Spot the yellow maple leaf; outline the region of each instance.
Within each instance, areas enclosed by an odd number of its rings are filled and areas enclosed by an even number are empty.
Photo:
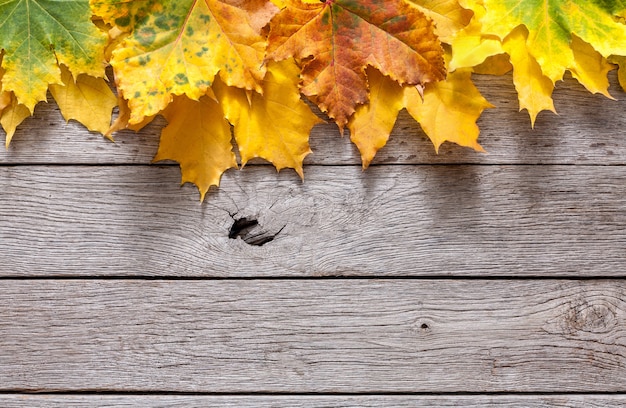
[[[612,98],[608,91],[609,83],[607,73],[614,68],[606,59],[589,44],[582,40],[577,35],[572,35],[572,39],[571,46],[574,58],[572,66],[569,69],[573,77],[579,81],[589,92],[602,94],[608,98]]]
[[[435,34],[445,43],[449,43],[452,37],[469,23],[473,15],[472,11],[465,8],[460,5],[458,0],[408,0],[412,3],[421,11],[435,22]]]
[[[508,35],[503,43],[503,47],[509,56],[512,64],[514,68],[513,73],[513,79],[518,96],[520,110],[525,109],[528,111],[531,121],[533,127],[537,116],[542,110],[548,110],[556,113],[551,95],[554,88],[553,82],[547,76],[543,75],[541,68],[533,56],[529,52],[527,44],[527,31],[524,26],[520,26]]]
[[[206,94],[217,73],[227,85],[261,91],[260,83],[265,73],[264,61],[266,41],[261,29],[277,9],[270,1],[244,2],[232,0],[207,0],[203,1],[183,0],[124,2],[113,0],[91,0],[92,10],[106,22],[129,33],[112,53],[111,64],[114,68],[118,87],[127,99],[131,112],[129,124],[140,123],[144,117],[154,115],[165,108],[172,101],[172,95],[185,95],[192,99],[197,99]]]
[[[221,176],[227,169],[237,167],[236,159],[231,142],[231,132],[229,123],[225,120],[223,111],[217,102],[206,96],[201,97],[198,101],[192,100],[183,95],[174,98],[173,102],[163,111],[163,115],[168,121],[168,125],[163,129],[158,150],[153,161],[174,160],[180,164],[182,179],[181,183],[192,182],[199,189],[201,201],[203,201],[206,193],[211,186],[219,186]]]
[[[2,91],[4,108],[0,112],[0,124],[3,128],[6,134],[5,145],[7,149],[16,130],[16,129],[27,117],[31,116],[31,112],[26,105],[20,103],[14,93]],[[6,103],[7,95],[10,95],[10,99],[8,104]]]
[[[3,54],[0,51],[0,114],[3,109],[11,103],[11,92],[10,92],[3,90],[3,86],[1,81],[2,77],[4,74],[4,69],[1,67]]]
[[[2,91],[0,86],[0,115],[4,108],[10,105],[12,97],[10,92]]]
[[[476,122],[484,110],[493,107],[480,93],[471,80],[471,69],[460,69],[448,74],[446,80],[426,85],[422,98],[417,89],[409,87],[405,88],[405,105],[409,114],[419,122],[422,128],[434,145],[436,150],[446,141],[452,142],[465,147],[470,147],[478,151],[484,151],[478,143],[479,129]]]
[[[398,113],[404,106],[403,88],[390,78],[381,74],[378,70],[370,67],[367,71],[370,87],[370,100],[368,104],[358,106],[354,114],[348,123],[351,141],[357,146],[361,155],[362,165],[364,169],[368,167],[379,149],[385,146],[396,121]]]
[[[259,157],[269,161],[279,170],[286,167],[292,168],[303,178],[302,164],[305,157],[311,152],[308,141],[309,133],[313,126],[321,121],[301,99],[298,86],[298,68],[293,60],[287,60],[280,62],[268,62],[267,73],[262,85],[263,95],[255,93],[249,94],[244,90],[226,86],[215,81],[214,90],[224,110],[225,115],[234,127],[234,132],[243,166],[252,158]]]
[[[5,144],[6,148],[8,148],[16,129],[27,117],[31,116],[30,110],[24,105],[19,103],[17,98],[13,92],[4,90],[1,80],[5,72],[4,68],[0,67],[0,124],[6,133]],[[0,66],[1,64],[3,55],[0,52]]]
[[[460,5],[470,8],[474,11],[474,15],[467,25],[452,35],[448,42],[451,46],[452,54],[448,66],[449,70],[453,71],[459,68],[473,67],[483,63],[489,57],[504,53],[500,39],[498,37],[485,35],[482,28],[481,17],[485,14],[485,10],[480,1],[464,0]]]
[[[505,53],[501,54],[498,54],[487,57],[483,62],[476,66],[472,67],[472,71],[477,74],[494,75],[498,76],[500,75],[504,75],[511,71],[513,67],[510,61],[510,57]]]
[[[104,79],[82,74],[75,80],[69,70],[63,65],[61,65],[61,79],[64,85],[59,85],[51,84],[49,88],[66,121],[73,119],[78,121],[87,127],[87,129],[105,134],[110,127],[111,115],[112,109],[117,105],[117,99]]]
[[[442,143],[449,141],[465,147],[470,147],[478,151],[484,151],[478,143],[479,129],[476,122],[484,110],[493,107],[480,93],[471,80],[471,68],[464,68],[448,74],[445,80],[427,84],[423,91],[411,86],[399,87],[395,82],[371,69],[370,84],[373,97],[369,104],[360,106],[349,123],[352,140],[360,150],[364,169],[368,166],[378,150],[386,144],[400,110],[404,107],[420,125],[435,147],[437,151]]]
[[[127,100],[123,96],[121,92],[118,92],[117,101],[118,111],[119,111],[117,116],[109,128],[104,134],[104,136],[112,140],[113,140],[112,134],[120,130],[129,129],[137,132],[150,123],[154,119],[156,115],[145,117],[140,122],[133,124],[129,124],[131,113]]]

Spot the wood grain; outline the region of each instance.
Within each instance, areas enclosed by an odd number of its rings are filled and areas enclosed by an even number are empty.
[[[192,185],[179,188],[180,173],[175,165],[147,166],[156,150],[162,118],[138,134],[122,131],[114,144],[72,122],[65,124],[54,104],[39,104],[36,115],[19,128],[9,149],[0,152],[0,407],[356,407],[617,407],[626,406],[626,177],[625,94],[618,89],[615,72],[610,75],[615,101],[587,93],[569,77],[557,86],[554,101],[560,116],[541,113],[532,131],[526,112],[519,113],[510,77],[475,76],[477,86],[498,109],[488,110],[480,120],[481,140],[489,155],[445,144],[437,156],[414,120],[402,112],[390,140],[366,173],[361,171],[358,151],[329,124],[317,126],[310,137],[314,153],[306,159],[304,185],[292,171],[254,165],[225,175],[220,190],[210,192],[204,205]],[[164,277],[169,279],[126,279],[139,277]]]
[[[481,408],[621,408],[626,404],[626,397],[622,395],[563,395],[522,396],[512,395],[502,396],[498,395],[492,396],[310,396],[306,395],[292,396],[160,396],[144,395],[140,396],[82,395],[10,395],[0,395],[0,405],[5,408],[69,408],[73,407],[112,408],[128,408],[132,407],[151,408],[204,408],[208,407],[223,408],[377,408],[385,407],[406,408],[427,408],[450,407]]]
[[[210,276],[229,277],[296,276],[623,276],[626,269],[626,174],[621,166],[460,166],[377,166],[364,173],[357,167],[310,166],[304,184],[287,171],[277,175],[271,167],[260,166],[226,174],[220,190],[210,193],[202,206],[194,187],[178,188],[179,171],[171,167],[119,166],[109,167],[51,166],[0,167],[0,239],[0,276]],[[242,217],[259,222],[252,230],[233,234],[234,221]],[[261,246],[248,244],[257,236],[274,239]]]
[[[31,391],[206,392],[229,393],[264,392],[317,393],[454,392],[625,392],[626,388],[626,283],[622,280],[383,280],[379,279],[337,280],[55,280],[3,280],[0,298],[0,392]]]
[[[510,76],[475,76],[476,84],[496,108],[487,110],[480,119],[481,143],[489,154],[480,154],[465,148],[444,144],[438,156],[417,123],[405,111],[401,114],[387,146],[378,153],[375,164],[472,163],[501,164],[626,164],[626,138],[622,136],[626,123],[626,95],[617,84],[616,74],[611,73],[612,93],[619,101],[611,100],[599,95],[591,95],[570,77],[558,84],[554,95],[558,116],[548,112],[540,113],[533,130],[526,112],[518,112],[517,98]],[[89,132],[76,122],[65,123],[54,103],[37,105],[35,116],[27,120],[18,130],[8,151],[0,150],[0,164],[66,163],[99,164],[149,164],[156,152],[160,131],[166,123],[161,118],[137,134],[133,132],[119,132],[114,143],[108,142],[100,136]],[[311,137],[312,154],[306,160],[306,164],[343,165],[360,165],[360,156],[347,137],[341,138],[335,125],[328,123],[314,128]]]

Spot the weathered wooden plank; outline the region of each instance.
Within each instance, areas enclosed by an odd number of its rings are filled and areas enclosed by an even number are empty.
[[[2,392],[40,391],[212,392],[367,393],[408,392],[625,392],[626,388],[626,280],[386,280],[382,279],[314,280],[59,280],[3,280],[0,295],[0,388]]]
[[[438,156],[416,122],[406,112],[401,115],[389,143],[379,154],[374,163],[400,163],[409,164],[432,163],[453,163],[528,164],[539,163],[626,164],[626,140],[623,136],[623,130],[626,126],[626,94],[619,89],[615,75],[611,75],[613,95],[622,100],[614,101],[598,95],[591,95],[570,78],[559,84],[555,93],[555,103],[560,116],[548,112],[540,114],[533,131],[526,112],[518,113],[517,99],[510,77],[476,76],[476,82],[482,92],[498,108],[486,111],[479,123],[482,130],[481,142],[489,154],[479,154],[470,150],[451,145],[444,145]],[[132,132],[122,132],[117,135],[117,144],[110,143],[97,134],[91,134],[75,122],[65,124],[55,104],[38,104],[35,117],[28,119],[17,132],[8,151],[0,150],[0,164],[37,163],[115,163],[120,164],[149,163],[156,151],[160,130],[165,122],[160,120],[136,135]],[[347,137],[340,138],[335,125],[327,124],[313,128],[311,143],[314,153],[307,158],[307,164],[360,164],[360,156]]]
[[[622,395],[563,395],[521,396],[514,395],[478,396],[313,396],[308,395],[292,396],[158,396],[150,395],[134,396],[96,395],[9,395],[0,395],[0,405],[5,408],[69,408],[73,407],[112,408],[137,407],[146,408],[204,408],[208,407],[223,408],[326,408],[330,407],[343,408],[378,408],[382,407],[413,408],[461,407],[472,408],[550,408],[554,407],[581,408],[623,408],[626,404],[626,397]]]
[[[197,190],[189,185],[180,190],[178,169],[172,167],[116,166],[111,167],[41,166],[0,168],[0,242],[0,275],[5,276],[249,276],[430,276],[623,276],[626,269],[626,173],[622,166],[466,166],[380,166],[363,173],[358,167],[311,166],[307,171],[304,184],[291,172],[277,174],[271,167],[259,166],[227,174],[219,191],[208,194],[205,204],[199,204]],[[234,223],[242,217],[259,223],[245,230],[245,222]]]

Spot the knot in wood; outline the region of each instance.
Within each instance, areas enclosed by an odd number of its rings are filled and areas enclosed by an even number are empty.
[[[582,299],[578,302],[572,304],[565,316],[565,322],[569,332],[606,333],[614,329],[617,323],[614,307],[604,299]]]
[[[269,242],[273,241],[282,230],[284,227],[274,233],[264,228],[263,227],[256,218],[248,217],[242,217],[237,219],[233,218],[234,221],[229,231],[228,235],[230,239],[234,239],[241,238],[246,243],[253,246],[262,246]]]

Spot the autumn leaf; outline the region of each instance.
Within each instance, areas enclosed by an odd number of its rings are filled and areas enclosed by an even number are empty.
[[[104,77],[104,48],[108,38],[91,23],[88,0],[51,1],[47,0],[6,0],[0,3],[0,49],[4,50],[3,66],[6,71],[2,78],[2,84],[5,91],[14,93],[18,104],[22,104],[32,113],[35,105],[40,101],[45,101],[49,84],[62,84],[59,64],[64,64],[75,76],[83,73],[98,77]]]
[[[613,54],[618,55],[626,55],[626,26],[619,21],[619,17],[624,17],[624,4],[620,1],[615,2],[599,0],[483,0],[486,12],[481,20],[484,34],[495,34],[502,40],[520,25],[524,25],[529,31],[527,42],[528,49],[541,68],[542,73],[554,83],[562,78],[565,71],[576,66],[574,51],[572,47],[573,35],[587,43],[601,55],[606,58]]]
[[[386,145],[399,113],[404,106],[404,90],[397,82],[383,75],[375,69],[370,67],[367,71],[370,85],[370,102],[357,107],[355,112],[348,123],[351,141],[356,145],[360,153],[363,168],[367,168],[379,150]]]
[[[234,127],[234,132],[243,166],[252,158],[259,157],[268,160],[279,170],[286,167],[294,169],[303,178],[302,164],[305,157],[311,152],[308,141],[310,132],[313,126],[321,121],[300,98],[298,86],[298,68],[291,59],[280,62],[269,62],[266,76],[263,82],[263,96],[257,93],[247,94],[245,90],[226,86],[218,81],[214,84],[214,89],[228,119]]]
[[[453,71],[459,68],[465,68],[474,67],[484,63],[488,58],[504,53],[501,40],[497,36],[491,35],[487,35],[483,32],[481,20],[485,13],[485,10],[480,0],[463,0],[460,4],[473,10],[474,16],[467,25],[460,30],[454,33],[449,40],[451,48],[452,55],[448,65],[449,70]]]
[[[31,116],[30,110],[24,105],[20,103],[13,92],[7,92],[3,91],[1,97],[4,108],[0,110],[0,123],[6,134],[5,145],[7,149],[17,128],[27,117]]]
[[[223,172],[230,168],[237,167],[236,157],[232,150],[230,124],[224,119],[224,114],[218,103],[206,96],[201,97],[199,101],[192,100],[185,96],[179,96],[174,98],[173,102],[164,110],[163,115],[168,120],[168,125],[163,129],[158,150],[153,161],[174,160],[180,164],[182,175],[182,183],[191,182],[198,187],[202,202],[210,186],[219,186],[220,179]]]
[[[520,26],[508,35],[503,44],[504,49],[510,57],[510,60],[513,66],[513,80],[518,96],[520,110],[527,109],[531,120],[531,125],[533,127],[538,113],[544,110],[548,110],[556,113],[554,106],[553,100],[551,96],[554,88],[554,83],[548,77],[543,74],[539,64],[531,54],[527,44],[527,38],[528,32],[524,26]]]
[[[365,69],[370,65],[400,84],[417,85],[439,80],[446,76],[441,45],[434,31],[434,24],[418,8],[403,0],[371,0],[356,2],[349,0],[327,0],[314,4],[290,0],[284,9],[271,20],[267,58],[277,60],[294,57],[302,67],[302,92],[311,99],[343,129],[358,105],[368,102],[368,85]]]
[[[480,93],[471,80],[471,69],[460,69],[449,74],[445,81],[427,84],[422,97],[416,89],[407,87],[405,91],[405,99],[404,103],[410,115],[417,120],[424,131],[434,145],[437,152],[442,143],[448,141],[463,146],[472,148],[477,151],[484,151],[478,143],[479,129],[476,122],[484,110],[493,107]]]
[[[472,11],[461,6],[458,0],[408,0],[427,16],[433,20],[435,24],[435,33],[443,43],[449,43],[452,38],[457,33],[467,26],[473,15]]]
[[[262,29],[278,9],[269,1],[185,0],[120,2],[116,0],[91,0],[93,12],[107,23],[129,33],[112,53],[111,64],[114,68],[118,88],[127,99],[130,110],[129,124],[139,123],[147,116],[155,115],[169,104],[173,95],[184,95],[195,100],[205,95],[217,74],[228,85],[261,92],[261,82],[265,74],[264,60],[266,44]]]
[[[614,68],[606,59],[589,44],[585,42],[573,34],[571,44],[574,57],[574,63],[569,69],[573,77],[587,89],[590,93],[599,93],[609,98],[612,98],[608,91],[609,85],[608,72]]]
[[[437,152],[442,143],[448,141],[480,151],[484,151],[478,143],[479,129],[476,122],[484,110],[493,107],[480,93],[471,80],[471,69],[461,69],[449,74],[445,80],[427,84],[423,92],[412,86],[400,87],[393,81],[370,68],[368,72],[371,87],[372,101],[367,105],[359,106],[348,124],[351,134],[351,139],[360,151],[364,169],[368,166],[378,150],[386,144],[400,110],[406,108],[409,113],[420,125],[433,144]]]
[[[76,120],[86,126],[89,130],[99,132],[103,134],[107,132],[110,126],[112,109],[117,105],[117,99],[103,78],[96,78],[88,75],[82,74],[75,80],[69,70],[63,64],[61,67],[63,85],[58,85],[54,84],[50,85],[50,91],[58,105],[64,118],[68,121],[72,119]]]
[[[117,98],[118,114],[117,116],[109,128],[103,135],[109,139],[113,139],[112,134],[118,131],[128,129],[137,132],[150,123],[154,119],[156,115],[145,117],[140,122],[133,124],[129,124],[131,113],[128,102],[121,93],[118,93]]]
[[[2,111],[5,107],[6,107],[11,103],[12,93],[13,92],[4,91],[3,89],[2,82],[1,80],[4,74],[4,69],[1,67],[2,63],[2,54],[0,51],[0,115]]]

